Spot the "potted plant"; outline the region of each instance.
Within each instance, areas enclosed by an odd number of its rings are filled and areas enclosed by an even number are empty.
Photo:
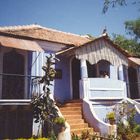
[[[106,118],[107,116],[107,119],[111,125],[114,125],[115,123],[115,112],[113,111],[108,113],[107,112]]]
[[[57,136],[60,132],[65,131],[66,127],[65,126],[65,119],[62,117],[56,117],[54,121],[54,129]]]

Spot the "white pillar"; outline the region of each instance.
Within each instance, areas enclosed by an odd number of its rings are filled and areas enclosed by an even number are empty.
[[[86,60],[82,59],[80,60],[81,66],[81,79],[86,78],[88,78],[87,67]]]
[[[119,73],[118,71],[119,75],[119,80],[125,81],[124,80],[124,76],[123,65],[120,65],[119,68]]]
[[[140,67],[138,65],[137,68],[137,74],[138,86],[138,96],[140,99]]]
[[[0,73],[2,74],[3,72],[3,56],[2,47],[0,45]],[[1,75],[0,76],[0,100],[2,97],[2,75]]]
[[[117,68],[117,66],[110,65],[110,78],[113,79],[118,79]]]

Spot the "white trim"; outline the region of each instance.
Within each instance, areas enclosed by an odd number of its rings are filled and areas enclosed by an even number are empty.
[[[120,100],[125,98],[123,97],[104,97],[98,96],[100,97],[93,97],[95,98],[92,97],[88,100]]]
[[[15,100],[13,99],[14,100],[9,99],[11,100],[5,99],[0,99],[0,105],[30,105],[31,101],[31,99],[25,99],[27,100],[23,99],[24,100],[20,99]]]
[[[94,91],[99,91],[97,90],[104,91],[109,91],[107,90],[112,91],[123,91],[125,89],[115,88],[89,88],[89,90]]]
[[[138,66],[136,67],[137,71],[137,80],[138,86],[137,84],[138,88],[138,98],[140,98],[140,85],[139,87],[140,79],[140,71]]]
[[[0,73],[2,73],[3,69],[3,48],[1,46],[0,51]],[[0,100],[2,97],[2,75],[0,75]]]

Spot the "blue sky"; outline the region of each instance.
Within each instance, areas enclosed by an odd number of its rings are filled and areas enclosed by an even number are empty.
[[[140,12],[138,12],[138,9],[140,5],[133,5],[129,3],[128,4],[128,6],[112,8],[110,8],[106,14],[102,14],[103,2],[105,0],[0,0],[0,26],[4,26],[23,25],[32,24],[36,23],[43,26],[67,32],[69,32],[82,35],[86,34],[90,34],[94,36],[99,36],[101,33],[104,27],[106,26],[109,34],[111,35],[112,33],[121,34],[125,34],[124,22],[127,20],[131,20],[140,17]],[[132,1],[128,0],[128,2]]]

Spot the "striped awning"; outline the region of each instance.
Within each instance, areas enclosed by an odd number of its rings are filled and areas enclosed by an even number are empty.
[[[0,35],[0,45],[6,47],[14,48],[23,50],[34,51],[42,52],[43,50],[39,45],[37,42],[29,40],[21,39],[12,37],[4,36]]]
[[[101,60],[106,60],[108,61],[113,65],[117,66],[122,65],[122,64],[127,66],[128,65],[128,61],[127,57],[126,57],[120,52],[111,45],[104,40],[98,40],[100,41],[93,42],[89,44],[83,45],[83,46],[78,48],[75,52],[77,59],[82,59],[87,60],[90,64],[94,64],[99,62]]]

